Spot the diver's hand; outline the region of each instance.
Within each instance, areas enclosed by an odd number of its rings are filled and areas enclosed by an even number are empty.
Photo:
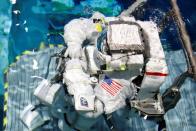
[[[103,79],[104,80],[101,80],[98,86],[94,89],[96,97],[103,102],[104,106],[104,110],[106,114],[109,114],[125,106],[126,106],[126,104],[125,100],[128,98],[133,98],[135,95],[136,91],[131,85],[130,87],[130,82],[126,80],[122,80],[112,79],[105,75]]]
[[[111,62],[111,56],[107,55],[106,55],[102,53],[97,50],[95,50],[95,55],[100,62],[103,63],[107,64]]]

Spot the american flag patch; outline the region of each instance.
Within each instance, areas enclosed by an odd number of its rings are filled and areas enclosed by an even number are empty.
[[[107,76],[105,76],[101,84],[101,88],[102,88],[110,94],[110,95],[114,96],[124,87],[122,85],[115,81],[111,79]]]

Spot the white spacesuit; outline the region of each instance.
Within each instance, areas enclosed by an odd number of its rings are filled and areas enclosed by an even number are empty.
[[[143,21],[137,21],[132,17],[107,17],[97,12],[89,19],[81,18],[70,21],[64,28],[64,39],[68,47],[64,55],[66,57],[70,58],[66,63],[63,75],[63,83],[66,85],[69,96],[73,96],[73,103],[77,116],[77,121],[74,120],[73,113],[67,113],[66,115],[68,123],[72,123],[75,128],[84,130],[90,128],[103,113],[108,114],[126,106],[126,99],[134,99],[143,100],[149,98],[153,98],[159,90],[159,88],[164,81],[168,73],[167,67],[164,54],[159,37],[158,31],[156,25],[150,21],[141,22]],[[133,82],[138,76],[142,76],[139,83],[140,84]],[[64,128],[62,123],[67,124],[62,118],[60,121],[62,131]],[[50,98],[52,99],[57,91],[54,92]],[[39,93],[33,93],[40,98]],[[50,104],[52,104],[52,100],[50,100]],[[46,104],[47,100],[44,100]]]
[[[94,111],[94,108],[98,106],[94,102],[95,100],[100,101],[104,104],[97,108],[99,109],[104,105],[104,111],[107,115],[126,105],[125,102],[126,99],[134,99],[136,96],[139,99],[143,99],[153,97],[158,90],[160,86],[164,81],[165,77],[167,74],[167,68],[164,53],[160,41],[156,25],[152,22],[147,22],[137,21],[131,17],[104,17],[101,13],[96,13],[89,19],[82,18],[73,20],[64,27],[64,39],[68,46],[67,52],[64,54],[71,57],[72,64],[69,63],[64,74],[65,82],[68,86],[68,90],[69,94],[73,95],[75,99],[75,108],[78,112],[82,111],[84,116],[85,115],[84,111]],[[144,66],[144,76],[141,85],[139,93],[131,81],[137,76],[141,74]],[[95,87],[90,83],[91,78],[89,78],[94,75],[99,75],[97,78],[93,77],[97,83]],[[81,98],[84,98],[89,105],[85,107],[81,105]],[[102,65],[106,65],[106,69],[101,69]],[[88,41],[88,45],[83,45],[85,41]],[[102,110],[96,110],[99,114],[101,114]],[[97,72],[102,71],[102,74]]]

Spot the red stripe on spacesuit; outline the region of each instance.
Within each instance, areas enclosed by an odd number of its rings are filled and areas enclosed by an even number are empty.
[[[167,76],[168,74],[157,72],[147,72],[144,74],[148,75],[157,76]]]

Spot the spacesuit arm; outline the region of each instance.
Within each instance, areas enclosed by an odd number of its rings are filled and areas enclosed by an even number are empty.
[[[77,59],[70,59],[66,64],[66,69],[64,75],[64,82],[66,83],[68,92],[71,95],[73,95],[74,99],[75,108],[78,112],[79,113],[85,117],[88,117],[93,118],[97,117],[103,113],[103,107],[102,103],[98,100],[95,99],[94,91],[92,86],[90,82],[90,75],[86,74],[84,69],[84,65],[83,65],[81,60]]]
[[[155,92],[159,91],[159,89],[162,84],[165,80],[165,79],[168,74],[168,70],[167,66],[163,49],[160,40],[157,27],[155,23],[151,22],[143,22],[139,21],[138,23],[140,24],[143,30],[144,34],[145,51],[145,55],[144,53],[146,59],[145,72],[144,77],[141,84],[141,89],[138,95],[140,99],[144,99],[146,98],[153,97],[155,93]]]
[[[79,58],[81,55],[82,45],[85,39],[86,40],[88,36],[88,35],[91,30],[88,30],[88,26],[89,26],[88,22],[90,22],[86,19],[77,19],[70,21],[66,26],[65,24],[64,31],[64,40],[68,47],[67,52],[66,50],[65,56],[69,55],[72,58]]]

